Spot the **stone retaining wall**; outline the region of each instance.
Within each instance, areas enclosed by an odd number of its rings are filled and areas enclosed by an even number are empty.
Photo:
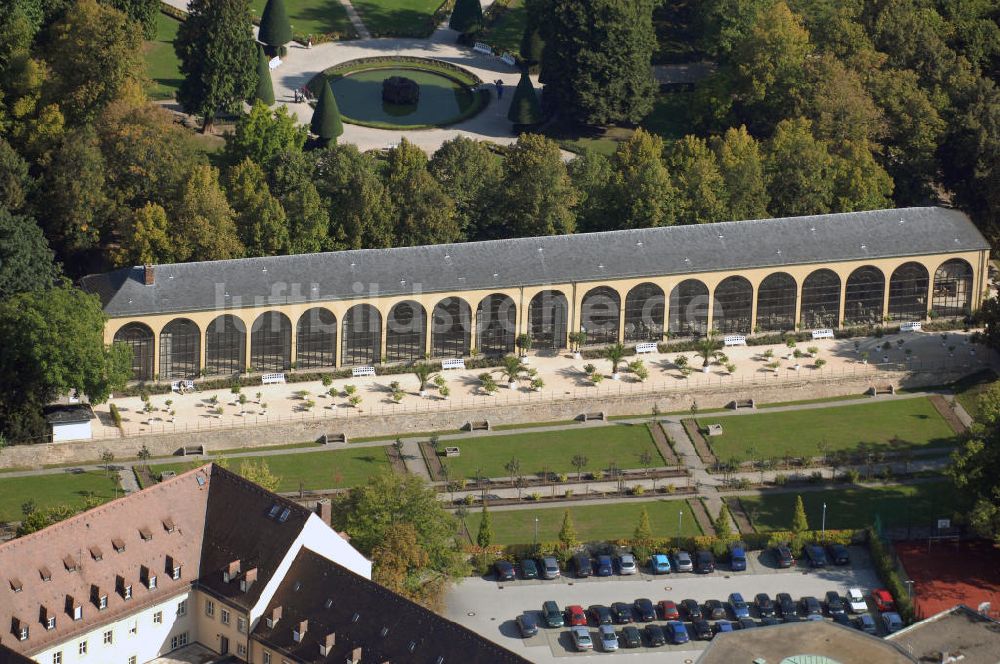
[[[468,421],[488,419],[492,425],[575,419],[582,412],[604,410],[609,416],[651,413],[654,405],[663,413],[688,410],[694,398],[700,409],[721,408],[735,398],[753,398],[759,403],[825,398],[853,394],[861,396],[873,382],[891,382],[899,387],[916,387],[945,384],[958,379],[963,374],[938,371],[890,373],[825,381],[786,381],[773,385],[761,384],[738,390],[709,388],[682,393],[674,391],[664,394],[630,394],[614,397],[573,399],[459,410],[379,416],[362,416],[346,420],[288,423],[217,429],[199,432],[153,434],[110,440],[11,446],[0,451],[0,468],[34,468],[49,464],[96,463],[104,449],[110,449],[119,461],[134,458],[142,446],[146,446],[154,457],[175,454],[182,446],[205,445],[208,451],[237,448],[248,448],[316,440],[324,433],[347,433],[349,439],[437,430],[457,430]]]

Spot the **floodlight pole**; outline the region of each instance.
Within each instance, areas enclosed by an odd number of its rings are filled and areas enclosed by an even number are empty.
[[[539,520],[537,516],[534,519],[534,538],[533,545],[537,546],[538,534],[538,524]]]
[[[825,544],[825,530],[826,512],[827,506],[825,502],[823,503],[822,520],[822,540]]]
[[[677,547],[680,548],[680,543],[682,527],[682,521],[683,511],[679,509],[678,514],[678,520],[677,543]]]

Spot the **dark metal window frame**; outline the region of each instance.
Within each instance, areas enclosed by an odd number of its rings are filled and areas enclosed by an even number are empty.
[[[821,268],[810,273],[803,282],[800,321],[803,328],[811,329],[826,328],[834,328],[839,326],[839,310],[842,284],[839,275],[832,270]]]
[[[658,342],[664,339],[664,322],[666,310],[666,297],[662,288],[651,282],[645,282],[635,286],[627,293],[625,301],[625,315],[624,336],[626,342],[649,341]]]
[[[296,324],[296,367],[303,368],[333,367],[336,363],[336,350],[338,326],[336,316],[329,310],[323,307],[314,307],[304,312],[299,318]]]
[[[797,282],[791,275],[785,272],[775,272],[764,278],[759,285],[757,291],[757,308],[756,329],[763,331],[780,331],[793,330],[795,326],[795,312],[797,300]]]
[[[291,323],[286,315],[277,311],[265,311],[258,316],[251,327],[251,366],[254,371],[285,371],[290,369],[292,332]]]
[[[483,298],[478,305],[476,314],[477,346],[478,351],[484,355],[503,355],[513,352],[515,348],[516,330],[516,306],[509,296],[498,294],[492,294]]]
[[[844,323],[854,325],[877,324],[882,323],[885,286],[885,275],[880,269],[869,265],[856,268],[848,277],[845,288],[845,300]]]
[[[366,366],[378,363],[381,357],[381,328],[382,324],[381,315],[376,307],[366,304],[359,304],[350,308],[345,315],[342,324],[342,355],[341,364],[345,366],[360,365]]]
[[[426,313],[423,306],[414,301],[408,300],[395,304],[390,311],[386,323],[386,363],[411,363],[423,359],[426,353]],[[397,317],[400,313],[404,314],[402,318]]]
[[[432,315],[431,326],[431,356],[437,358],[460,358],[469,355],[471,342],[471,307],[464,299],[457,297],[449,297],[440,301],[435,305]]]
[[[619,326],[621,319],[621,298],[617,291],[607,286],[599,286],[589,290],[583,297],[581,301],[581,327],[586,333],[586,343],[604,345],[617,343],[619,339]]]
[[[752,283],[743,276],[734,275],[724,279],[715,287],[713,301],[713,329],[723,334],[739,333],[746,334],[752,331],[752,310],[754,293]]]
[[[130,322],[118,330],[114,336],[114,343],[121,343],[131,347],[133,352],[132,363],[132,379],[141,381],[152,380],[154,376],[154,346],[155,336],[151,329],[146,324],[138,322]]]
[[[707,332],[709,293],[708,287],[698,279],[688,279],[679,283],[671,290],[669,304],[669,329],[671,336],[678,337],[703,335]]]
[[[196,377],[200,374],[201,350],[201,333],[196,323],[186,318],[178,318],[170,321],[163,329],[160,334],[160,376],[164,379],[191,379]]]
[[[952,317],[965,316],[971,314],[971,306],[974,284],[974,272],[972,266],[966,261],[962,259],[951,259],[941,264],[935,272],[932,299],[932,312],[937,316]]]
[[[206,352],[206,372],[215,375],[221,375],[241,373],[246,369],[246,327],[242,319],[230,314],[225,314],[214,318],[207,328],[205,336]],[[221,322],[222,326],[221,331],[216,329]]]
[[[924,320],[928,314],[928,301],[930,284],[928,271],[926,267],[919,263],[911,261],[901,265],[894,270],[890,278],[889,289],[888,315],[891,320]]]
[[[568,299],[561,291],[553,290],[545,290],[534,295],[529,303],[528,316],[528,328],[534,348],[549,349],[561,349],[566,347],[568,331]]]

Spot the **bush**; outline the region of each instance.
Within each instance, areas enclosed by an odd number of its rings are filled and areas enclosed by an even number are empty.
[[[122,419],[118,408],[115,403],[111,403],[109,407],[111,416],[115,426],[121,430],[122,424]]]
[[[874,566],[884,586],[892,594],[898,613],[907,624],[914,619],[914,608],[904,584],[896,569],[891,556],[885,545],[877,535],[873,529],[869,528],[867,532],[869,549]]]
[[[640,496],[644,495],[645,491],[645,487],[642,485],[638,485],[633,487],[631,493],[636,496]]]
[[[787,475],[783,474],[777,474],[774,479],[774,484],[778,486],[784,486],[788,481]]]

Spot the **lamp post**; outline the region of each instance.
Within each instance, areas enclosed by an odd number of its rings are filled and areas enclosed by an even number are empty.
[[[533,545],[537,547],[538,533],[538,524],[539,520],[538,517],[534,517],[534,538]]]
[[[823,503],[822,520],[822,540],[825,544],[825,528],[826,512],[827,506],[825,502]]]
[[[678,514],[678,520],[677,543],[677,547],[680,548],[680,543],[682,527],[682,521],[683,511],[679,509]]]

